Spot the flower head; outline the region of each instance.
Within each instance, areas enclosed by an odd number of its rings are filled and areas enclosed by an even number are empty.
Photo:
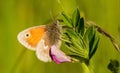
[[[71,62],[71,58],[64,54],[66,53],[63,52],[54,45],[53,45],[50,50],[50,55],[52,59],[55,63],[59,64],[63,62]]]

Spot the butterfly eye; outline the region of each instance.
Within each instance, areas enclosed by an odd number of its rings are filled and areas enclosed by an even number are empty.
[[[25,36],[27,38],[31,37],[30,36],[30,33],[26,33]]]

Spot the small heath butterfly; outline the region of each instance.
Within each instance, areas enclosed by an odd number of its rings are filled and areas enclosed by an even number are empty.
[[[59,21],[57,20],[55,21],[51,24],[45,25],[35,26],[22,31],[22,32],[19,33],[17,37],[19,42],[27,48],[31,50],[36,51],[36,54],[38,58],[39,59],[42,61],[47,62],[53,61],[52,60],[49,53],[50,51],[51,46],[54,45],[58,48],[60,48],[61,40],[60,42],[61,35],[60,37],[61,33],[61,26],[59,25]]]

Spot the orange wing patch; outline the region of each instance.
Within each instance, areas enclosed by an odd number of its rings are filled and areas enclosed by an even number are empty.
[[[30,37],[28,38],[26,38],[26,40],[28,43],[29,44],[33,47],[36,47],[39,42],[44,34],[45,32],[45,27],[37,27],[33,29],[32,29],[29,31],[30,35]]]

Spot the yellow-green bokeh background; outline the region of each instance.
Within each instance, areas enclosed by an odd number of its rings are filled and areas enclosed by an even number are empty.
[[[82,16],[84,16],[86,19],[91,20],[95,22],[100,25],[100,26],[111,34],[119,41],[120,41],[118,33],[118,26],[120,26],[120,0],[61,0],[61,5],[59,2],[60,0],[0,0],[0,73],[48,73],[81,73],[81,66],[78,64],[77,63],[73,64],[67,63],[58,65],[54,63],[44,63],[40,61],[36,58],[35,52],[29,50],[23,47],[17,40],[17,34],[22,30],[32,26],[43,24],[48,22],[48,20],[52,20],[51,14],[54,17],[59,15],[61,13],[60,12],[64,11],[69,14],[71,14],[72,13],[74,9],[78,7],[80,9]],[[91,61],[91,67],[94,73],[111,73],[107,68],[107,63],[108,65],[110,59],[116,59],[120,61],[120,54],[118,54],[109,40],[109,39],[104,36],[101,36],[100,44],[96,53],[93,57]]]

